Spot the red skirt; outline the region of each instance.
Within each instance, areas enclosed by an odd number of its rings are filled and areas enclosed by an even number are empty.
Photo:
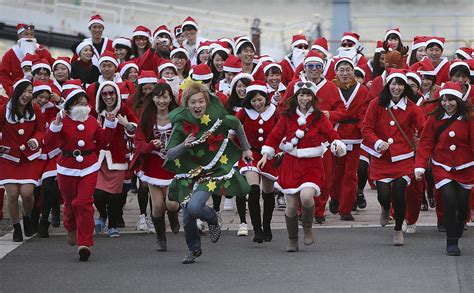
[[[173,178],[174,178],[174,174],[170,172],[162,167],[164,160],[160,157],[156,155],[148,155],[145,159],[141,170],[137,174],[141,181],[154,185],[159,186],[166,186],[170,185]]]
[[[20,162],[16,163],[10,160],[6,159],[0,157],[0,185],[11,184],[33,184],[38,187],[39,180],[41,176],[44,164],[44,161],[37,159],[30,161],[25,158],[21,158]]]
[[[103,160],[101,166],[99,170],[97,179],[96,188],[97,189],[113,194],[120,194],[122,191],[126,170],[109,170],[106,160]]]
[[[395,162],[391,162],[389,156],[383,156],[379,158],[371,156],[370,161],[370,180],[380,181],[384,179],[395,179],[405,177],[403,176],[413,177],[414,171],[414,157],[399,161]]]
[[[432,171],[435,183],[436,189],[438,189],[446,183],[448,182],[446,179],[454,181],[466,185],[474,185],[474,167],[470,167],[457,171],[452,171],[448,172],[443,168],[439,166],[432,164]]]
[[[240,171],[241,175],[248,171],[253,171],[273,181],[276,181],[278,177],[278,171],[274,166],[275,161],[274,159],[268,160],[264,168],[262,169],[258,169],[256,165],[257,165],[258,161],[263,157],[260,153],[253,152],[253,158],[254,160],[248,163],[243,161],[242,159],[238,161],[238,167]]]
[[[321,157],[309,158],[298,158],[285,153],[279,168],[279,176],[275,184],[275,188],[286,194],[293,194],[298,193],[301,189],[309,187],[314,188],[316,192],[315,195],[320,196],[320,188],[325,184],[325,176],[323,162]]]

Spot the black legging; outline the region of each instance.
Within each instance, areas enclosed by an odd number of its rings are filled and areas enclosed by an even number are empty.
[[[42,207],[41,220],[47,221],[51,211],[58,213],[60,208],[60,193],[57,182],[56,177],[47,177],[42,182],[41,189]]]
[[[94,196],[94,203],[98,211],[101,218],[106,219],[108,218],[108,228],[117,228],[118,220],[121,215],[121,201],[120,194],[111,194],[102,190],[95,189]]]
[[[236,201],[237,209],[241,224],[242,223],[247,223],[246,220],[246,198],[243,196],[238,196],[237,198],[236,196]],[[221,203],[222,197],[221,195],[214,195],[213,193],[212,197],[213,201],[213,209],[217,212],[219,212]],[[230,196],[226,196],[226,198],[233,198]]]
[[[434,192],[435,184],[432,172],[432,168],[430,167],[429,166],[426,170],[425,174],[426,182],[426,191],[428,198],[433,198],[434,196]]]
[[[458,240],[463,234],[464,225],[467,219],[470,205],[469,201],[470,199],[470,190],[464,188],[455,181],[451,181],[440,188],[441,195],[444,206],[444,222],[446,230],[447,240],[448,244],[457,244]]]
[[[149,200],[149,192],[148,185],[144,184],[140,184],[137,195],[140,213],[140,215],[144,214],[146,216],[147,214],[146,209],[147,211],[147,207]],[[150,205],[151,207],[151,202]]]
[[[379,181],[376,182],[377,190],[377,198],[381,206],[387,211],[390,209],[390,205],[391,199],[393,199],[395,214],[395,228],[394,230],[398,231],[402,230],[403,222],[405,218],[406,209],[405,192],[407,184],[406,180],[402,178],[398,178],[389,183],[386,183]]]
[[[368,169],[369,165],[366,161],[360,160],[359,159],[358,169],[358,173],[357,171],[358,177],[358,190],[359,192],[363,191],[367,182],[368,178]]]

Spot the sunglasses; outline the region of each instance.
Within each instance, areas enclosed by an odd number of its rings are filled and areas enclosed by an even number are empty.
[[[316,70],[314,69],[320,70],[324,67],[322,66],[324,65],[320,64],[309,63],[305,65],[305,69],[306,68],[310,70]]]
[[[102,91],[101,94],[103,96],[113,96],[115,95],[115,91]]]
[[[301,44],[296,46],[295,47],[295,48],[302,49],[307,49],[310,47],[307,45]]]
[[[341,43],[341,47],[349,47],[349,48],[354,46],[354,44],[349,42],[343,42],[345,43]]]
[[[296,82],[296,86],[300,88],[304,87],[309,88],[313,86],[314,84],[311,82],[305,82],[301,81],[297,83]]]
[[[35,26],[33,25],[24,25],[22,28],[22,29],[27,30],[34,30],[35,28]]]

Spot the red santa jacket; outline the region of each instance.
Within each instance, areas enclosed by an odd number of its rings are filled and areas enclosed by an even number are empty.
[[[0,67],[0,82],[3,86],[8,96],[12,96],[13,88],[14,81],[20,78],[23,78],[24,74],[21,67],[21,62],[25,55],[18,45],[14,45],[13,47],[6,52],[3,56],[2,61]],[[38,45],[38,48],[35,53],[38,54],[41,59],[47,59],[51,66],[55,62],[48,50],[42,45]]]
[[[358,83],[352,86],[355,87],[352,93],[347,101],[345,99],[341,90],[342,89],[338,89],[340,98],[345,105],[346,112],[342,118],[336,123],[335,128],[342,139],[342,141],[348,145],[359,144],[362,142],[362,135],[360,131],[365,114],[366,107],[366,99],[368,91],[367,91],[366,87]]]
[[[449,81],[449,70],[450,64],[449,60],[445,57],[443,57],[442,56],[441,61],[435,68],[433,72],[436,76],[436,84],[439,85],[447,81]]]
[[[92,64],[99,68],[99,63],[100,55],[106,51],[114,52],[113,44],[113,40],[106,38],[108,37],[103,37],[103,43],[101,48],[99,52],[94,45],[92,46],[94,54],[92,60]],[[78,55],[74,53],[73,57],[71,59],[71,63],[77,60],[78,60]],[[87,38],[83,40],[86,41],[92,44],[93,43],[92,38]]]
[[[395,122],[390,115],[386,107],[379,105],[379,99],[375,99],[370,102],[363,124],[362,130],[363,140],[361,148],[377,158],[381,158],[384,154],[386,159],[395,162],[411,158],[414,156],[414,151],[409,145],[400,131],[397,127]],[[408,138],[412,139],[416,129],[420,134],[423,130],[425,122],[425,117],[421,109],[405,97],[395,104],[391,100],[389,106],[392,112],[404,131]],[[390,146],[386,152],[382,153],[378,151],[378,147],[382,141],[388,142]]]
[[[272,157],[277,153],[279,149],[295,157],[302,158],[306,158],[321,157],[327,149],[323,143],[341,138],[333,128],[329,120],[321,113],[319,113],[311,108],[306,115],[298,110],[289,117],[285,115],[281,116],[277,124],[266,139],[265,144],[262,148],[262,154],[266,154]],[[320,116],[314,122],[315,114]],[[308,129],[307,132],[303,130]]]
[[[281,81],[277,89],[272,88],[267,82],[268,97],[272,101],[270,102],[276,106],[278,106],[279,103],[285,95],[287,87],[286,89],[286,87]],[[276,97],[279,96],[278,98]]]
[[[334,83],[323,78],[316,86],[316,92],[315,94],[318,99],[319,104],[318,107],[321,111],[329,111],[330,115],[329,120],[334,124],[343,117],[346,113],[346,109],[343,101],[339,97],[339,92],[337,87]],[[284,96],[281,100],[280,105],[285,100],[289,98],[293,95],[294,89],[294,85],[302,79],[298,79],[292,81],[288,86]]]
[[[282,68],[281,81],[286,87],[293,78],[296,68],[292,61],[290,60],[288,56],[286,56],[280,63],[281,68]]]
[[[111,122],[107,120],[104,124],[105,128],[100,126],[96,118],[89,116],[88,119],[82,122],[73,120],[65,115],[61,125],[57,126],[52,122],[46,133],[45,140],[45,144],[53,144],[57,141],[62,152],[59,156],[57,162],[57,170],[59,174],[75,177],[83,177],[96,171],[100,168],[95,151],[96,147],[100,147],[104,148],[108,146],[113,138],[118,121]],[[65,155],[70,152],[74,152],[74,155]]]
[[[44,136],[45,122],[41,114],[41,110],[37,105],[33,104],[34,114],[30,119],[28,117],[15,120],[12,120],[10,116],[11,110],[11,101],[10,101],[0,107],[0,132],[1,134],[0,145],[10,147],[10,151],[6,154],[3,154],[0,158],[9,160],[19,164],[22,159],[34,160],[41,155],[42,147],[42,143]],[[36,140],[37,148],[31,150],[27,144],[30,139]]]
[[[384,71],[381,75],[374,78],[370,87],[367,98],[369,102],[379,97],[380,94],[383,89],[384,85],[385,85],[386,71]]]
[[[443,119],[439,120],[432,116],[429,117],[421,137],[417,151],[415,163],[415,168],[420,168],[427,169],[429,159],[431,156],[433,165],[443,168],[448,172],[454,171],[454,167],[458,171],[469,168],[474,169],[474,120],[464,121],[460,117],[455,121],[446,129],[440,134],[438,142],[435,142],[435,135],[438,128],[446,122],[449,117],[446,113]],[[472,182],[474,177],[471,177]]]
[[[144,53],[141,57],[135,59],[135,62],[141,70],[151,70],[159,74],[158,72],[158,68],[162,60],[162,59],[156,52],[156,51],[149,48]]]
[[[262,147],[265,143],[265,140],[269,134],[278,122],[279,118],[276,107],[271,103],[268,108],[262,113],[258,113],[258,112],[252,109],[241,108],[236,114],[236,116],[241,122],[244,127],[245,132],[253,151],[260,153]]]

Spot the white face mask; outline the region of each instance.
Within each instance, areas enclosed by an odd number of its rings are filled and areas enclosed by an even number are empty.
[[[82,122],[88,119],[89,114],[91,110],[90,106],[72,106],[70,112],[70,118],[75,121],[80,121]]]
[[[179,92],[179,86],[181,82],[180,81],[178,76],[174,76],[174,77],[165,79],[166,81],[170,86],[175,96],[177,96]]]
[[[293,49],[292,57],[292,61],[296,68],[297,67],[304,61],[304,59],[308,52],[308,50],[296,48]]]
[[[345,57],[351,59],[351,60],[355,60],[356,56],[357,56],[357,52],[355,47],[347,48],[341,47],[337,49],[339,53],[338,56],[342,58],[343,57]]]
[[[34,54],[37,48],[37,43],[36,38],[22,38],[17,41],[18,45],[22,51],[26,56],[27,53],[31,54]]]

